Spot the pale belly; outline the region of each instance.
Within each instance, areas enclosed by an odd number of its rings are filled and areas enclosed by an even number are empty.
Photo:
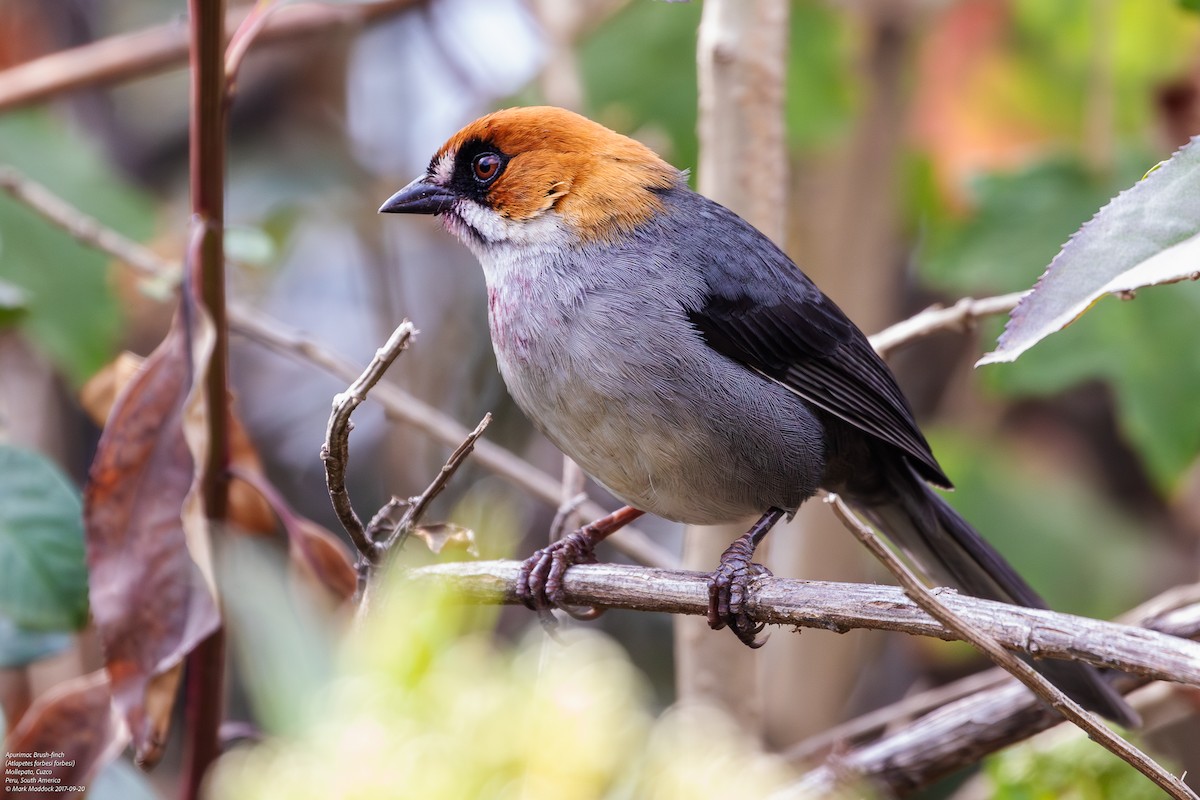
[[[659,321],[639,321],[640,339],[630,335],[631,325],[612,324],[611,314],[598,322],[603,332],[587,325],[596,317],[514,320],[498,311],[493,301],[491,323],[498,366],[515,401],[540,431],[624,503],[671,520],[697,524],[731,522],[764,513],[771,506],[792,510],[815,491],[821,473],[820,427],[797,398],[709,350],[699,339],[679,338],[675,329]]]

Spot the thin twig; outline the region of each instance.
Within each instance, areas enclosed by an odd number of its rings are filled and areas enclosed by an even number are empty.
[[[836,494],[828,494],[826,500],[842,522],[899,581],[907,594],[928,614],[993,660],[1063,716],[1086,732],[1090,737],[1139,771],[1171,796],[1183,800],[1196,800],[1197,796],[1178,778],[1167,771],[1129,742],[1100,722],[1098,717],[1084,709],[1024,662],[1005,649],[998,640],[950,609],[929,589],[885,546],[872,529],[863,523]]]
[[[384,561],[393,550],[402,547],[420,523],[430,503],[444,488],[475,448],[492,418],[489,412],[454,450],[428,487],[417,497],[402,502],[393,498],[376,514],[367,530],[371,542],[372,558],[361,557],[358,564],[358,606],[355,617],[359,620],[365,619],[372,605],[375,582],[370,579],[376,566]],[[399,522],[387,526],[388,533],[378,538],[371,535],[371,531],[381,531],[387,523],[390,513],[402,506],[405,510]]]
[[[452,453],[445,464],[424,492],[409,504],[400,521],[396,524],[388,537],[381,543],[385,552],[408,536],[414,526],[419,524],[430,502],[439,494],[475,448],[480,438],[492,419],[492,415],[488,412]]]
[[[412,323],[405,320],[395,330],[384,345],[377,352],[366,368],[350,385],[347,390],[334,398],[333,407],[327,427],[326,438],[321,450],[321,458],[325,468],[328,488],[332,504],[339,519],[360,554],[360,562],[365,562],[369,567],[377,565],[383,552],[377,543],[369,538],[363,525],[353,508],[345,482],[346,471],[349,459],[349,436],[352,426],[350,419],[352,412],[365,400],[369,391],[379,382],[390,365],[407,346],[417,331]]]
[[[116,36],[38,58],[0,72],[0,112],[48,100],[64,93],[90,87],[109,85],[185,66],[188,52],[187,27],[181,23],[171,23]],[[293,41],[308,36],[330,36],[336,28],[355,28],[396,14],[427,0],[380,0],[376,2],[329,4],[312,3],[291,4],[270,18],[257,40],[263,42]],[[227,17],[227,34],[233,34],[247,12],[239,9]]]
[[[586,475],[576,462],[564,454],[562,459],[563,465],[560,502],[550,527],[549,538],[551,542],[557,541],[568,531],[579,527],[582,523],[579,517],[579,509],[588,500],[585,491]]]
[[[177,284],[182,274],[181,264],[166,259],[137,242],[131,240],[76,208],[42,185],[30,179],[10,165],[0,165],[0,189],[62,229],[82,244],[100,250],[132,267],[144,276],[158,281],[167,280]]]
[[[1000,669],[992,669],[969,675],[956,681],[911,695],[810,736],[788,748],[783,755],[791,763],[804,763],[845,743],[864,738],[902,722],[906,722],[968,696],[997,687],[1005,683],[1008,674]]]
[[[202,313],[211,321],[212,343],[206,360],[201,361],[195,335],[190,338],[195,379],[202,389],[206,446],[198,453],[191,442],[204,514],[210,525],[223,526],[229,516],[229,455],[228,328],[225,289],[224,229],[227,114],[223,60],[225,41],[225,0],[189,0],[189,157],[190,203],[195,246],[189,248],[188,277],[204,308],[194,308],[197,320]],[[220,754],[219,730],[224,710],[225,632],[221,626],[189,653],[185,662],[186,728],[182,796],[187,800],[198,799],[206,773]],[[186,311],[191,297],[181,297],[181,308]]]
[[[962,298],[949,307],[932,307],[897,323],[869,337],[873,347],[883,357],[902,345],[943,330],[971,330],[981,318],[1008,313],[1027,292],[1023,291],[985,298]]]

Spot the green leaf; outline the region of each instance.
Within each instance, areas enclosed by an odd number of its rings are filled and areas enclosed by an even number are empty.
[[[692,168],[697,164],[696,109],[697,87],[695,45],[701,10],[700,3],[642,3],[631,3],[596,29],[582,44],[578,51],[581,76],[586,92],[588,116],[626,133],[648,128],[667,135],[670,147],[655,146],[662,156],[678,168]]]
[[[1200,415],[1195,414],[1196,398],[1200,396],[1200,364],[1195,355],[1196,320],[1200,318],[1200,284],[1189,283],[1144,290],[1130,303],[1107,298],[1068,329],[1048,339],[1014,363],[996,365],[980,373],[989,386],[1011,396],[1054,394],[1087,379],[1106,379],[1115,394],[1120,430],[1141,456],[1153,481],[1170,492],[1200,455]]]
[[[847,15],[825,2],[793,2],[791,9],[785,110],[789,140],[794,147],[815,148],[834,142],[847,128],[852,120],[855,103],[855,85],[851,78],[853,74],[853,38],[849,30]]]
[[[1000,293],[1028,288],[1071,234],[1120,188],[1140,179],[1152,158],[1135,152],[1122,158],[1112,178],[1096,178],[1077,157],[1055,157],[1013,173],[995,173],[979,177],[972,187],[973,214],[966,218],[954,217],[945,209],[934,207],[927,192],[923,195],[927,205],[919,263],[925,276],[940,287],[959,293]]]
[[[1165,794],[1133,767],[1114,754],[1081,735],[1073,735],[1052,741],[1040,740],[1019,744],[986,759],[984,773],[990,786],[981,793],[995,800],[1040,800],[1044,798],[1073,798],[1077,800],[1111,798],[1126,800],[1157,800]],[[1164,764],[1168,770],[1178,774],[1178,767]]]
[[[45,631],[79,630],[87,621],[87,581],[79,494],[53,464],[35,452],[0,444],[0,612],[22,628]]]
[[[1127,293],[1146,286],[1200,277],[1200,137],[1177,152],[1169,161],[1147,174],[1144,179],[1109,202],[1065,244],[1029,294],[1017,305],[995,351],[983,356],[979,364],[1013,361],[1035,344],[1074,321],[1105,294]]]
[[[7,327],[20,320],[27,310],[28,294],[20,287],[10,282],[0,279],[0,328]]]
[[[0,277],[22,289],[27,293],[27,312],[20,324],[28,337],[78,385],[114,356],[121,319],[106,277],[107,257],[82,245],[8,196],[0,196],[0,229],[4,235]],[[151,235],[154,214],[151,202],[113,173],[92,142],[43,111],[13,113],[0,118],[0,161],[19,164],[23,174],[44,185],[99,221],[137,240]]]

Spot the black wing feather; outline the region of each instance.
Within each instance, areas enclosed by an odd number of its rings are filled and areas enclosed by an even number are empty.
[[[888,367],[883,363],[860,330],[785,255],[759,234],[744,242],[738,257],[756,259],[762,267],[749,282],[743,273],[734,281],[722,265],[714,271],[702,304],[689,311],[689,319],[713,349],[784,385],[809,402],[905,453],[920,475],[935,484],[949,489],[951,484],[936,461]]]
[[[769,305],[729,291],[712,293],[703,306],[688,313],[691,321],[713,349],[788,387],[809,402],[906,453],[923,478],[949,489],[950,482],[936,461],[892,375],[866,339],[828,298],[791,295],[780,285],[778,302]]]

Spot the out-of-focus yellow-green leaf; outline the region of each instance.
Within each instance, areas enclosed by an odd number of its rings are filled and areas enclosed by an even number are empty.
[[[805,0],[792,3],[788,44],[788,64],[785,113],[789,140],[793,147],[814,148],[831,143],[847,130],[855,109],[857,87],[853,79],[853,40],[846,15],[827,3]]]
[[[985,761],[984,776],[989,787],[988,796],[996,800],[1100,800],[1111,798],[1125,800],[1154,800],[1163,797],[1163,792],[1131,766],[1085,737],[1078,731],[1073,730],[1072,735],[1059,737],[1059,741],[1049,742],[1044,737],[1009,748]]]
[[[708,712],[692,712],[657,722],[648,711],[643,681],[620,648],[594,631],[570,631],[557,643],[536,633],[511,652],[497,647],[489,633],[495,610],[469,606],[441,588],[407,586],[400,570],[395,572],[386,591],[343,649],[339,673],[316,696],[316,709],[306,730],[222,758],[208,795],[225,799],[354,797],[435,800],[542,798],[558,800],[763,797],[784,784],[788,774],[779,761],[751,750],[730,723]]]
[[[1139,129],[1150,120],[1154,85],[1182,72],[1193,57],[1200,26],[1195,18],[1182,12],[1173,0],[1119,0],[1098,4],[1090,0],[1018,0],[1013,5],[1013,49],[1023,73],[1045,102],[1038,105],[1039,115],[1073,121],[1063,132],[1086,136],[1087,105],[1096,101],[1095,92],[1111,92],[1117,130],[1131,132]],[[1104,70],[1108,77],[1099,78],[1096,70]]]
[[[696,119],[696,33],[701,11],[700,3],[630,3],[623,10],[601,25],[581,44],[578,53],[581,77],[584,84],[588,115],[619,131],[665,134],[667,141],[653,143],[662,155],[679,168],[692,168],[697,162]]]

